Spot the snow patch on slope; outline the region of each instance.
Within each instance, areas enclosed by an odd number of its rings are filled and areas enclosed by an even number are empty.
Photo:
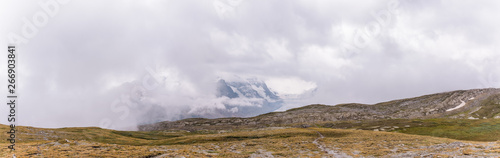
[[[446,110],[448,113],[448,111],[452,111],[460,108],[464,106],[465,106],[466,103],[464,101],[460,100],[462,103],[459,105],[453,108]]]
[[[268,97],[270,96],[267,96],[265,91],[263,87],[261,86],[251,85],[252,89],[254,89],[258,94],[259,95],[265,99],[268,100],[272,100],[272,99]]]

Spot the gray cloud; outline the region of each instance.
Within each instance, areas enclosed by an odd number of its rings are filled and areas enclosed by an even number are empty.
[[[73,0],[61,6],[56,15],[50,18],[46,25],[38,28],[37,34],[26,43],[19,44],[20,56],[20,87],[19,124],[48,127],[79,126],[102,126],[103,122],[116,128],[131,127],[142,121],[176,120],[186,113],[201,112],[220,107],[221,103],[229,101],[214,97],[217,78],[225,78],[235,75],[248,78],[255,77],[265,81],[282,78],[299,79],[305,83],[313,83],[317,86],[314,92],[304,91],[303,97],[289,100],[283,109],[316,103],[333,104],[348,102],[373,103],[395,99],[451,90],[490,87],[497,87],[500,75],[498,67],[499,23],[495,17],[499,10],[495,1],[470,2],[430,1],[379,1],[375,2],[357,1],[341,2],[321,0],[269,1],[235,1],[218,0],[210,1],[119,1],[87,1]],[[33,15],[44,10],[35,2],[27,3],[15,1],[2,1],[0,12],[2,45],[7,45],[9,32],[22,36],[23,16],[32,21]],[[147,69],[156,71],[159,85],[153,89],[144,85],[145,77],[153,77]],[[219,15],[214,2],[221,2],[231,9]],[[112,104],[124,96],[133,103]],[[148,78],[146,85],[154,85],[155,79]],[[233,102],[245,102],[245,100],[233,100]],[[2,118],[0,123],[7,123]],[[6,72],[3,66],[0,71]],[[39,0],[44,3],[49,0]]]

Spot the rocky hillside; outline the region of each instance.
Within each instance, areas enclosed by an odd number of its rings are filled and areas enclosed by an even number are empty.
[[[300,124],[309,124],[321,122],[342,121],[346,121],[353,120],[357,121],[370,120],[395,119],[418,119],[441,118],[479,119],[494,118],[500,118],[500,89],[473,89],[471,90],[463,90],[433,94],[413,98],[403,99],[380,103],[371,105],[354,103],[331,106],[325,105],[310,105],[281,112],[273,112],[249,118],[231,118],[209,119],[194,118],[176,121],[169,121],[148,125],[142,125],[138,127],[140,131],[163,130],[171,130],[175,129],[186,130],[215,129],[230,129],[244,127],[250,127],[254,128],[278,126],[290,126]]]

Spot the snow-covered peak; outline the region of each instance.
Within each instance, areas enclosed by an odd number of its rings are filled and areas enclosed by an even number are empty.
[[[231,109],[238,108],[238,110],[230,110],[236,116],[254,116],[256,115],[274,111],[282,106],[283,102],[281,98],[274,92],[269,89],[264,81],[259,80],[256,78],[251,78],[243,80],[235,81],[225,81],[224,79],[220,79],[217,83],[217,91],[216,93],[217,97],[227,97],[231,99],[248,100],[254,104],[253,106],[233,104],[229,103],[225,103],[226,109]]]

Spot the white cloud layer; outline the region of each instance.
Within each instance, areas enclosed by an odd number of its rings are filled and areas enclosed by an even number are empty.
[[[176,120],[184,113],[201,113],[222,107],[225,102],[248,104],[252,100],[235,100],[214,97],[217,78],[256,78],[266,81],[270,88],[282,94],[308,93],[307,97],[287,102],[287,108],[317,103],[332,104],[351,102],[371,103],[438,92],[461,89],[499,87],[500,65],[500,23],[495,16],[500,14],[500,1],[438,1],[430,0],[418,1],[402,0],[366,1],[293,0],[285,2],[276,0],[249,0],[235,1],[223,0],[145,1],[119,0],[111,1],[83,0],[58,0],[19,1],[8,0],[0,2],[0,45],[5,47],[9,43],[18,42],[19,58],[19,124],[48,127],[111,125],[116,128],[130,127],[141,121]],[[159,120],[140,120],[146,114]],[[124,96],[127,103],[112,104]],[[217,4],[225,4],[223,10],[213,7]],[[6,106],[0,106],[1,113],[6,113]],[[0,66],[0,72],[6,72],[5,66]],[[13,36],[24,39],[12,41]],[[6,124],[6,119],[0,119],[0,123]],[[0,60],[6,61],[6,56],[1,56]],[[0,79],[6,80],[6,73]],[[151,110],[159,113],[146,113]]]
[[[278,95],[290,95],[290,94],[294,95],[298,95],[302,94],[307,91],[310,90],[317,88],[317,85],[313,82],[309,82],[302,80],[298,78],[292,77],[290,78],[285,77],[281,78],[272,78],[267,80],[266,83],[274,91],[278,93]]]

